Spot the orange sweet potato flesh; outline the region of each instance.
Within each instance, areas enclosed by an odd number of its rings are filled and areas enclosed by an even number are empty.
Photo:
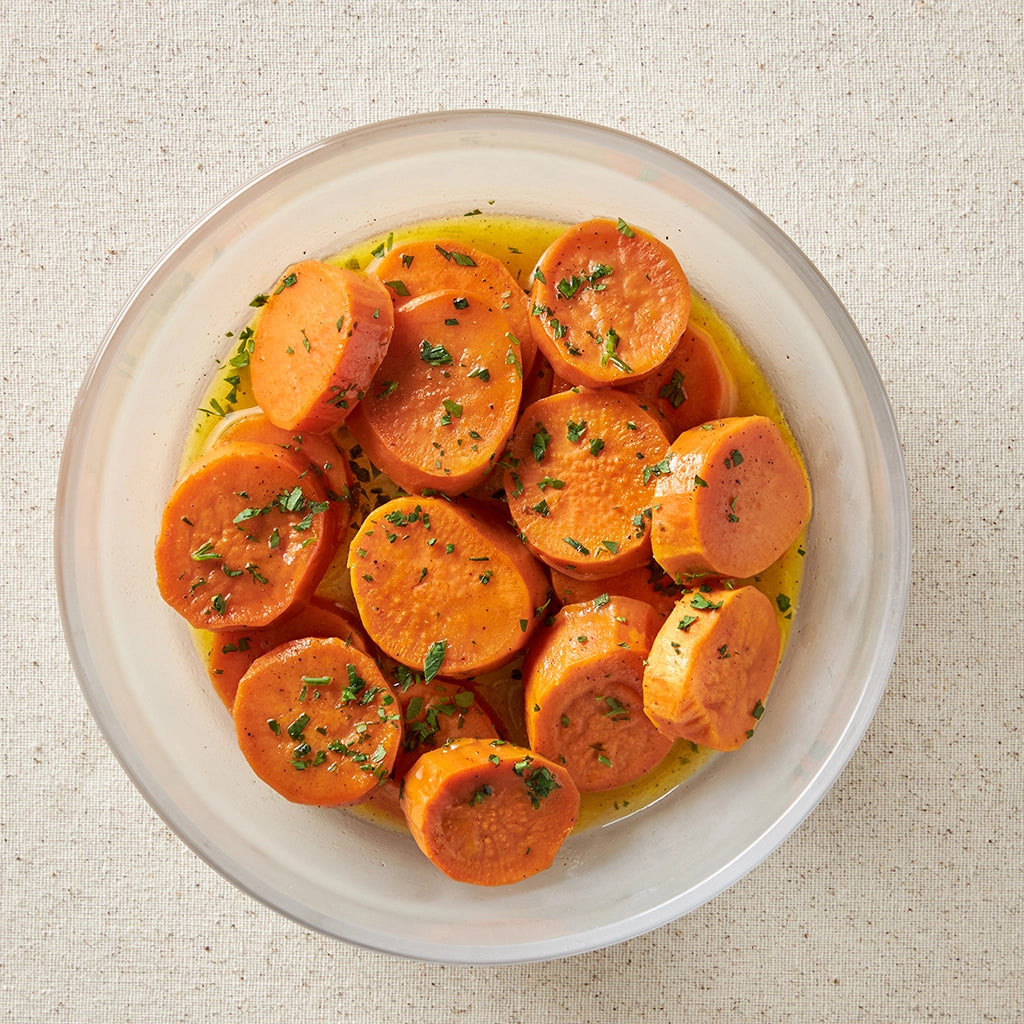
[[[672,444],[667,457],[669,471],[658,476],[652,534],[654,556],[667,571],[681,581],[702,576],[750,578],[770,567],[798,537],[811,515],[811,494],[807,474],[799,457],[773,421],[761,415],[716,420],[685,432]]]
[[[459,679],[492,669],[511,660],[526,645],[536,626],[538,610],[545,603],[548,586],[546,574],[503,520],[500,509],[467,501],[455,504],[439,498],[400,498],[392,500],[369,514],[351,543],[348,560],[354,597],[365,629],[383,652],[417,671]]]
[[[623,390],[638,400],[642,406],[658,418],[671,440],[684,431],[708,421],[733,416],[736,412],[738,396],[735,378],[723,359],[712,337],[700,328],[690,325],[686,330],[668,358],[655,370],[641,380],[622,385]]]
[[[652,722],[668,737],[684,739],[720,751],[736,750],[753,734],[777,670],[781,647],[781,633],[771,601],[752,585],[731,589],[702,589],[684,597],[661,628],[651,648],[643,682],[645,709]]]
[[[453,291],[437,291],[413,299],[396,310],[395,329],[387,355],[370,388],[346,425],[374,463],[410,494],[430,489],[457,496],[481,482],[488,475],[513,429],[522,393],[522,368],[517,346],[509,339],[510,329],[507,314],[483,298]]]
[[[423,754],[403,782],[401,805],[409,830],[422,851],[439,869],[456,881],[484,886],[513,884],[549,868],[577,820],[580,798],[568,770],[527,749],[498,740],[460,740]]]
[[[438,290],[453,290],[462,295],[474,294],[486,299],[490,306],[505,313],[510,323],[510,329],[521,347],[521,363],[525,372],[532,367],[536,348],[531,335],[529,312],[529,298],[505,265],[497,258],[459,241],[447,239],[401,241],[367,268],[367,272],[375,275],[388,289],[397,307],[409,299]]]
[[[165,600],[194,627],[217,631],[264,626],[307,602],[333,556],[338,537],[337,504],[327,500],[325,489],[305,458],[276,446],[237,442],[215,446],[190,467],[175,486],[166,505],[155,552],[158,585]]]
[[[684,589],[673,580],[652,558],[646,565],[630,569],[611,577],[593,580],[579,580],[551,568],[550,573],[554,595],[564,605],[595,600],[605,595],[627,597],[649,604],[662,619],[671,613]]]
[[[692,300],[686,274],[669,247],[646,232],[614,220],[595,219],[572,226],[552,243],[539,260],[531,292],[532,336],[558,376],[575,385],[605,387],[618,385],[653,371],[670,355],[687,325]]]
[[[266,627],[220,632],[213,635],[207,661],[208,672],[215,691],[229,710],[233,705],[239,681],[257,658],[277,647],[293,640],[311,637],[337,637],[368,654],[371,647],[356,616],[341,607],[315,599],[295,613],[277,620]]]
[[[551,394],[556,380],[553,368],[546,358],[538,354],[530,371],[524,378],[522,405],[526,406]],[[563,390],[567,390],[571,386],[564,382]]]
[[[232,710],[240,749],[259,778],[292,802],[335,807],[355,803],[387,780],[402,741],[402,717],[396,698],[372,658],[338,638],[306,638],[287,643],[258,658],[241,679]]]
[[[387,350],[393,326],[393,306],[387,290],[375,277],[316,260],[307,260],[288,267],[271,292],[257,322],[250,365],[253,396],[272,423],[291,432],[322,434],[342,424],[366,391]]]
[[[436,679],[425,683],[420,676],[415,679],[397,688],[397,695],[403,712],[404,741],[392,775],[397,779],[402,779],[421,754],[453,740],[464,738],[485,739],[498,738],[498,732],[489,714],[472,690],[455,682]]]
[[[645,660],[663,619],[648,605],[626,597],[607,597],[563,607],[551,626],[542,630],[532,644],[525,665],[525,711],[530,748],[566,767],[580,791],[602,791],[632,782],[648,772],[668,753],[673,741],[659,732],[644,712],[643,681]]]
[[[272,424],[262,411],[257,408],[229,416],[213,441],[214,445],[229,442],[248,442],[274,445],[302,456],[309,461],[312,473],[320,478],[325,488],[328,500],[338,503],[339,537],[347,531],[351,514],[351,497],[352,477],[346,457],[330,435],[304,434],[287,431]]]
[[[615,390],[575,389],[539,400],[523,410],[506,457],[504,487],[512,517],[530,549],[549,566],[577,578],[604,578],[646,563],[650,556],[649,524],[655,499],[655,482],[663,464],[668,443],[660,425],[631,398]]]

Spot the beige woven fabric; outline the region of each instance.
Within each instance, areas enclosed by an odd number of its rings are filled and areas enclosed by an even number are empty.
[[[217,3],[14,0],[0,7],[2,197],[0,331],[3,340],[2,667],[0,674],[0,1020],[15,1022],[152,1021],[551,1022],[1010,1022],[1024,1020],[1022,825],[1022,410],[1022,25],[1016,1],[916,0],[760,3],[450,0],[447,4],[221,0]],[[617,947],[551,964],[485,969],[449,968],[395,960],[313,935],[257,904],[217,876],[170,833],[125,778],[88,714],[63,643],[52,582],[51,523],[62,435],[79,385],[111,319],[151,263],[199,215],[258,170],[317,138],[392,115],[471,106],[554,112],[630,131],[690,158],[748,196],[807,251],[859,323],[889,391],[906,450],[915,515],[915,570],[905,635],[890,686],[863,745],[827,798],[792,838],[742,882],[687,918]]]

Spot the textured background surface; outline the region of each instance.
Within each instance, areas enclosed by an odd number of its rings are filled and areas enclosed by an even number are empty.
[[[1010,1022],[1024,1019],[1022,835],[1022,411],[1022,24],[1018,2],[644,3],[452,1],[443,9],[421,2],[147,2],[14,0],[0,8],[3,420],[2,588],[3,642],[0,709],[0,1018],[14,1022],[219,1020],[462,1021]],[[255,172],[319,137],[393,115],[470,106],[548,111],[625,129],[687,156],[748,196],[806,250],[853,314],[888,386],[905,447],[915,510],[915,573],[904,639],[889,688],[864,743],[824,803],[783,847],[734,888],[683,920],[614,948],[547,965],[469,970],[398,961],[310,934],[239,894],[173,837],[124,777],[87,712],[63,645],[52,581],[51,523],[62,436],[78,386],[116,310],[152,262],[194,219]]]

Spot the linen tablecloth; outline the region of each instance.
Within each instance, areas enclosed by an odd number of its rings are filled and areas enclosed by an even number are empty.
[[[0,9],[3,395],[2,616],[0,839],[0,1019],[13,1022],[162,1021],[542,1022],[547,1021],[967,1022],[1024,1020],[1022,833],[1022,362],[1022,23],[1019,3],[918,0],[811,2],[506,2],[221,2],[12,0]],[[889,392],[906,453],[914,511],[914,576],[904,634],[889,687],[862,746],[820,807],[780,849],[730,890],[682,920],[612,948],[548,964],[479,969],[396,960],[315,935],[267,910],[225,882],[176,838],[130,785],[90,717],[70,666],[57,614],[51,538],[57,468],[73,399],[109,323],[148,267],[196,218],[249,177],[302,145],[358,125],[411,112],[495,107],[556,113],[632,132],[687,157],[740,191],[784,229],[820,269],[857,321]]]

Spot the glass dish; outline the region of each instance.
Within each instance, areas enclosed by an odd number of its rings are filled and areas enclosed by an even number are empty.
[[[243,890],[303,925],[366,947],[425,960],[455,963],[506,963],[562,957],[619,942],[684,915],[734,883],[776,848],[820,801],[857,747],[883,693],[897,647],[907,594],[911,545],[907,488],[898,437],[882,385],[859,333],[829,285],[786,236],[733,190],[679,156],[616,131],[547,115],[467,111],[396,119],[332,137],[293,156],[242,187],[185,234],[149,273],[119,315],[87,375],[71,419],[61,466],[56,517],[57,577],[65,634],[86,699],[113,751],[149,803],[193,850]],[[730,323],[772,384],[804,453],[816,497],[801,597],[792,636],[755,742],[712,761],[682,785],[634,816],[570,837],[552,869],[516,886],[484,890],[449,881],[424,858],[409,837],[346,812],[289,805],[255,778],[235,747],[231,722],[210,687],[186,626],[158,597],[152,550],[163,504],[180,467],[183,440],[218,365],[232,350],[224,332],[243,327],[248,298],[266,289],[283,267],[305,254],[323,256],[408,222],[461,214],[493,200],[497,211],[572,222],[597,215],[617,216],[655,231],[675,249],[693,284]]]

